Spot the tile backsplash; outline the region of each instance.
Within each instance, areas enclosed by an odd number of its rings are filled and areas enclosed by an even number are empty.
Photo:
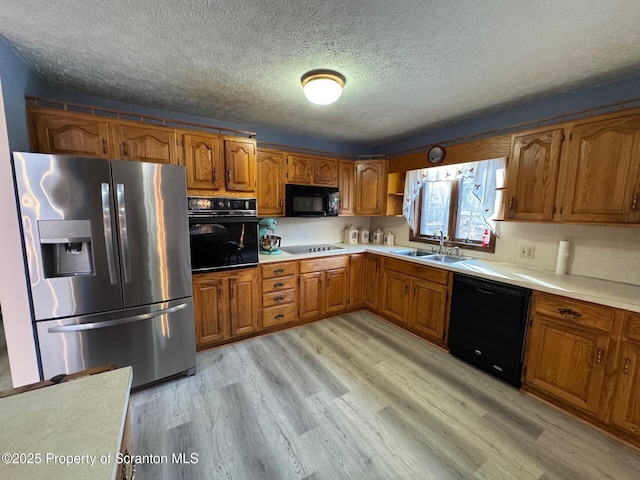
[[[276,219],[277,225],[275,234],[282,237],[281,246],[305,245],[322,244],[326,243],[330,244],[343,242],[343,232],[346,226],[350,224],[358,228],[364,226],[369,227],[370,223],[370,217],[330,217],[308,218],[297,218],[281,217]]]

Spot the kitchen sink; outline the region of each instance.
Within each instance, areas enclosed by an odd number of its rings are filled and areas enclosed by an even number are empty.
[[[405,256],[420,257],[424,257],[432,255],[432,253],[427,251],[421,250],[398,250],[397,251],[393,251],[389,252],[392,253]]]
[[[443,254],[432,254],[420,257],[426,260],[438,261],[438,262],[450,264],[456,263],[467,260],[470,258]]]

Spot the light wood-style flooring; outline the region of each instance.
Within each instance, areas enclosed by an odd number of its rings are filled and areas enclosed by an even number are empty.
[[[138,465],[136,479],[438,479],[547,480],[640,479],[640,453],[450,356],[444,351],[364,311],[361,311],[198,354],[196,376],[164,383],[131,395],[134,446],[137,454],[169,455],[169,463]],[[171,464],[171,452],[198,453],[198,464]]]

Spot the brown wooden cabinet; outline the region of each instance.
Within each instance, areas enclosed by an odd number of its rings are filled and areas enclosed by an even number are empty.
[[[507,206],[505,213],[506,218],[510,220],[528,220],[537,221],[553,219],[562,136],[562,129],[555,129],[523,135],[513,135],[511,153],[509,160],[507,176],[508,181],[506,198]]]
[[[410,285],[411,294],[409,316],[409,327],[425,338],[434,339],[444,341],[445,333],[445,326],[447,315],[448,287],[423,280],[413,278]]]
[[[362,307],[364,304],[364,291],[365,287],[364,274],[364,262],[365,254],[355,254],[350,256],[349,283],[349,294],[348,305],[350,309]]]
[[[349,292],[349,277],[348,272],[349,256],[337,256],[320,259],[299,261],[300,280],[299,297],[299,316],[301,320],[315,318],[331,314],[337,314],[347,309],[347,303]]]
[[[286,158],[284,153],[280,151],[259,149],[257,152],[257,160],[258,184],[257,188],[258,208],[258,215],[263,216],[283,216],[285,213],[285,188]]]
[[[300,184],[310,184],[326,186],[338,186],[338,160],[333,158],[323,157],[314,157],[310,155],[300,154],[287,154],[287,183]]]
[[[35,152],[68,155],[108,158],[112,157],[109,135],[109,125],[107,121],[85,115],[62,111],[54,111],[32,108],[31,113],[33,128],[36,137],[32,139],[32,147]]]
[[[313,157],[303,155],[291,154],[287,154],[287,183],[304,184],[311,184],[313,177]]]
[[[561,220],[568,221],[603,223],[621,223],[640,222],[640,152],[640,115],[628,115],[599,121],[584,121],[576,123],[571,129],[563,154],[564,176],[561,180],[566,187],[562,204]]]
[[[531,324],[529,329],[524,380],[531,386],[568,404],[600,418],[603,416],[602,403],[605,375],[612,359],[615,343],[612,334],[615,324],[615,310],[607,307],[541,293],[534,292],[532,305]]]
[[[184,155],[187,177],[187,187],[190,189],[202,189],[216,191],[224,187],[223,170],[223,161],[222,140],[217,136],[209,135],[185,134],[183,137]]]
[[[379,307],[379,276],[381,259],[378,255],[368,254],[364,254],[364,304],[374,311],[377,311]]]
[[[382,273],[381,296],[381,310],[383,314],[391,318],[401,325],[407,325],[409,309],[409,295],[408,295],[411,279],[408,275],[384,269]]]
[[[610,422],[638,438],[637,443],[640,443],[640,313],[627,312],[624,324],[620,353],[617,364],[616,375],[616,388],[611,411]]]
[[[236,337],[252,334],[259,331],[259,274],[257,269],[245,269],[231,272],[197,274],[193,276],[193,288],[196,341],[196,348],[201,349],[225,342]]]
[[[256,142],[252,139],[224,139],[226,190],[240,192],[254,192],[257,186],[256,173]]]
[[[116,124],[112,126],[113,152],[118,152],[117,158],[129,160],[168,164],[179,164],[177,145],[177,135],[176,130],[165,127],[149,125]]]
[[[277,326],[281,326],[292,324],[298,320],[298,288],[297,261],[290,261],[279,263],[270,263],[261,266],[262,272],[262,324],[265,329]]]
[[[314,169],[315,167],[313,183],[317,185],[330,186],[338,187],[338,160],[333,158],[314,158]]]
[[[356,161],[355,188],[355,214],[372,216],[375,215],[382,215],[384,211],[384,202],[386,194],[385,184],[386,176],[384,160],[374,160],[370,161]]]
[[[354,203],[355,185],[355,161],[347,161],[339,160],[338,185],[340,199],[339,208],[339,215],[352,215],[355,207]]]

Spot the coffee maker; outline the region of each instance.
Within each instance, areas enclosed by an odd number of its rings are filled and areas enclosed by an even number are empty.
[[[274,235],[277,222],[275,219],[270,218],[266,218],[259,221],[258,225],[259,227],[260,254],[280,254],[283,252],[278,248],[280,247],[281,237]]]

